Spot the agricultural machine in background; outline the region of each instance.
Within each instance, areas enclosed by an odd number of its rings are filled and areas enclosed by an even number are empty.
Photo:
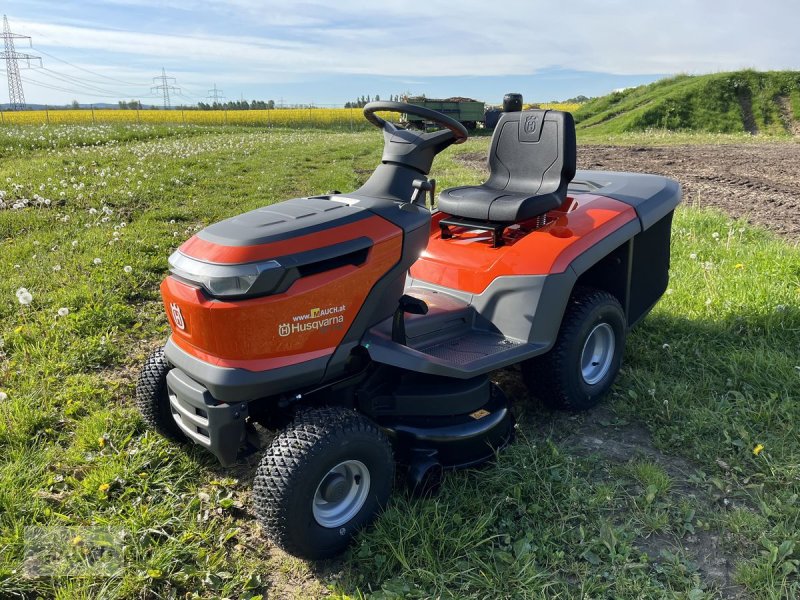
[[[498,122],[503,112],[514,112],[522,110],[522,95],[517,93],[509,93],[504,96],[502,108],[493,106],[487,107],[484,102],[462,97],[453,97],[445,99],[429,99],[422,96],[405,98],[403,101],[441,113],[459,122],[468,130],[475,130],[479,125],[487,129],[494,129]],[[401,122],[414,129],[425,130],[435,123],[416,114],[404,113],[401,117]]]

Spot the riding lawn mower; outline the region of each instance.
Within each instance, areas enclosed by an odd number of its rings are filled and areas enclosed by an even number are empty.
[[[136,400],[146,422],[168,438],[203,445],[227,467],[258,443],[257,425],[276,432],[258,467],[252,490],[257,514],[271,540],[293,555],[317,560],[341,552],[358,530],[374,521],[389,498],[396,480],[405,478],[413,490],[434,491],[445,470],[481,465],[512,441],[515,421],[505,394],[490,378],[491,372],[517,363],[531,395],[553,409],[585,410],[595,405],[608,391],[620,369],[627,332],[650,311],[667,287],[672,214],[682,195],[678,183],[660,176],[577,170],[575,128],[571,114],[548,109],[504,112],[493,133],[488,158],[490,174],[485,184],[444,189],[436,199],[435,180],[428,178],[436,154],[467,139],[467,129],[449,116],[418,106],[395,102],[372,102],[363,109],[366,119],[384,132],[382,162],[358,190],[286,200],[221,221],[198,232],[172,254],[161,292],[172,332],[165,346],[154,351],[140,372]],[[377,113],[414,114],[442,128],[432,132],[403,129]]]

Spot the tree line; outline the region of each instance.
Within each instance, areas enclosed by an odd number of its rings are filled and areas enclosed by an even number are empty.
[[[368,103],[372,101],[380,101],[381,99],[380,95],[376,94],[374,98],[372,98],[368,95],[364,96],[363,95],[359,98],[353,101],[346,102],[343,108],[362,108]],[[389,96],[389,101],[399,102],[402,101],[401,96],[398,94]]]

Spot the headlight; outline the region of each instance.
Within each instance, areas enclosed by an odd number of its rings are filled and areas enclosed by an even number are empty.
[[[171,273],[178,278],[202,287],[213,296],[229,297],[240,296],[252,296],[268,293],[276,287],[284,272],[283,267],[277,262],[273,260],[257,263],[233,265],[224,265],[207,263],[189,257],[176,250],[169,258],[169,264]]]

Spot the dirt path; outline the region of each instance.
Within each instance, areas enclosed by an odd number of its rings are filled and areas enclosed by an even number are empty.
[[[765,227],[795,242],[800,242],[800,144],[780,143],[751,143],[738,145],[701,145],[646,147],[583,145],[578,148],[578,168],[650,173],[661,174],[676,179],[682,184],[684,203],[699,206],[711,206],[722,210],[730,215]],[[460,158],[465,162],[485,170],[485,154],[465,154]]]
[[[789,133],[795,136],[800,136],[800,121],[794,119],[790,98],[782,96],[777,99],[781,117],[784,127]]]

